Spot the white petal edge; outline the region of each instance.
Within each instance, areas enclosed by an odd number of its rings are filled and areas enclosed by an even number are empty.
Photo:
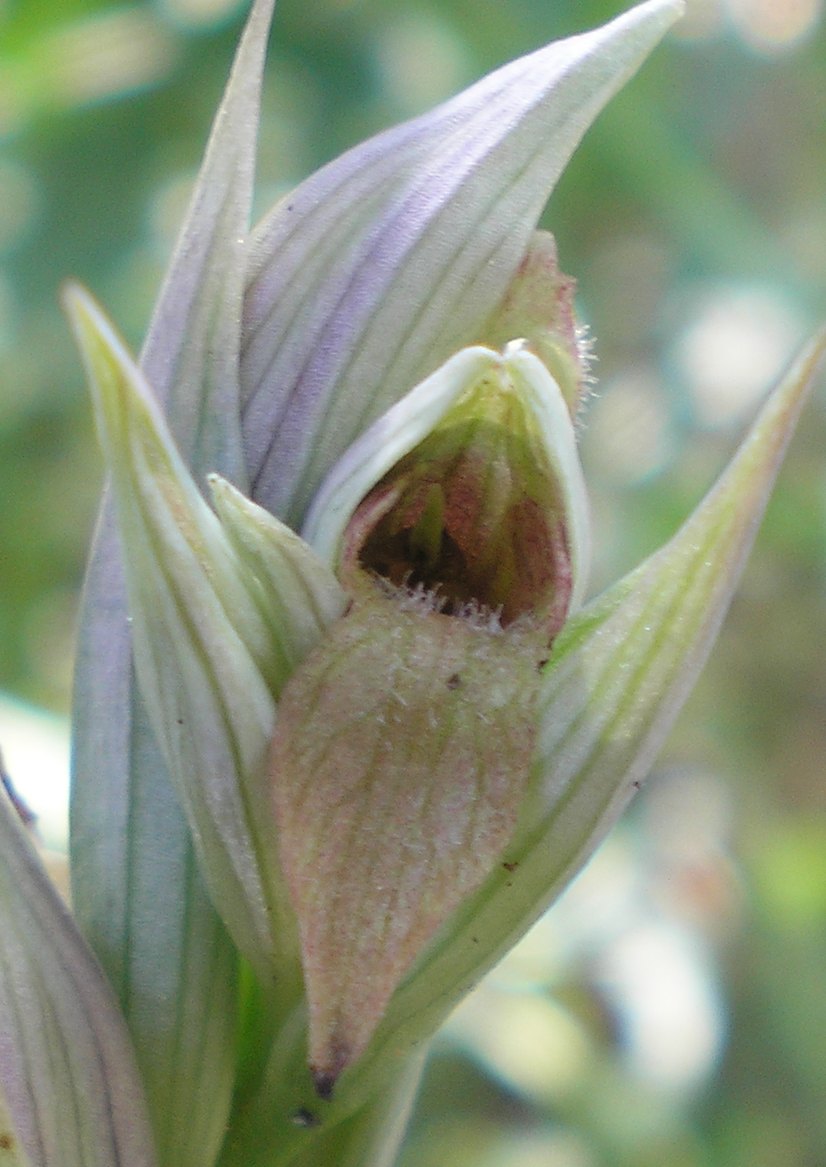
[[[520,341],[514,341],[505,348],[503,366],[513,382],[517,382],[519,395],[529,407],[543,435],[544,452],[549,461],[562,495],[562,507],[566,517],[566,531],[574,584],[569,610],[571,614],[581,606],[588,583],[591,555],[591,525],[587,490],[570,410],[558,383],[541,360]]]
[[[301,535],[330,567],[336,568],[343,533],[356,508],[365,496],[395,464],[424,439],[441,420],[466,389],[502,361],[499,354],[480,345],[460,351],[398,402],[373,424],[349,448],[331,470],[314,499]]]

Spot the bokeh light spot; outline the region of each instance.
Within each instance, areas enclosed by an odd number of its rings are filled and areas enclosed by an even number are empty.
[[[444,98],[446,94],[455,91],[468,81],[471,71],[467,52],[461,40],[442,22],[433,16],[410,12],[399,17],[383,29],[377,48],[385,91],[394,97],[402,113],[415,113]]]
[[[565,1094],[574,1089],[584,1073],[590,1054],[588,1037],[576,1018],[547,996],[522,990],[512,993],[498,985],[492,985],[465,1000],[451,1019],[449,1031],[453,1039],[459,1041],[510,1089],[523,1096],[542,1102]]]
[[[4,764],[16,791],[36,816],[40,836],[47,845],[59,849],[65,849],[68,831],[69,754],[69,732],[68,721],[24,703],[5,693],[0,693],[0,738],[2,742]]]
[[[160,0],[159,6],[164,16],[181,27],[195,29],[213,27],[231,18],[242,6],[242,0]]]
[[[724,1033],[723,1010],[705,964],[707,957],[701,945],[685,929],[654,920],[627,930],[601,956],[599,960],[602,984],[617,1012],[629,1068],[641,1077],[657,1083],[658,1088],[680,1091],[702,1084],[721,1053]]]
[[[584,441],[589,464],[597,467],[602,475],[614,482],[631,484],[639,482],[663,469],[672,457],[674,446],[671,424],[660,380],[652,368],[640,367],[630,369],[607,384],[590,411]]]
[[[757,401],[763,397],[799,343],[806,328],[793,305],[779,288],[746,284],[741,287],[717,286],[700,293],[693,308],[687,312],[687,325],[677,344],[675,356],[678,367],[685,381],[698,419],[703,425],[714,428],[739,423],[752,412]]]
[[[23,165],[12,160],[0,160],[0,253],[13,247],[19,242],[34,219],[38,205],[37,184],[29,169]]]
[[[104,12],[56,30],[42,44],[42,64],[53,98],[59,105],[80,106],[108,99],[156,84],[170,72],[177,54],[175,41],[152,14],[142,10],[131,8]]]
[[[684,18],[674,27],[674,35],[685,40],[707,40],[717,35],[722,31],[724,24],[723,13],[721,7],[721,0],[687,0]]]
[[[797,47],[814,33],[822,17],[823,11],[823,0],[725,0],[730,21],[736,32],[750,48],[760,52],[770,53]]]

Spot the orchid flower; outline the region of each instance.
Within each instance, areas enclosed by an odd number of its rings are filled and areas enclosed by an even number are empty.
[[[249,230],[261,77],[274,0],[255,0],[142,354],[134,360],[94,300],[72,284],[63,299],[83,356],[110,480],[88,576],[77,667],[71,836],[73,919],[47,881],[9,805],[0,818],[0,1159],[29,1167],[207,1167],[390,1163],[401,1138],[429,1038],[452,1008],[541,915],[587,860],[639,787],[712,646],[826,340],[815,339],[774,392],[723,476],[668,543],[599,598],[587,601],[590,530],[576,430],[589,356],[551,237],[534,229],[554,183],[588,126],[681,14],[681,0],[648,0],[603,28],[550,46],[502,68],[434,111],[360,145],[309,178]]]

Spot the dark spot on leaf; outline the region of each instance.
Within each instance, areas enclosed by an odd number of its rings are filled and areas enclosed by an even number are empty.
[[[462,683],[462,679],[459,673],[453,673],[448,678],[446,683],[449,690],[455,690],[460,687]]]
[[[0,1150],[4,1151],[9,1150],[13,1150],[15,1145],[13,1136],[7,1132],[2,1132],[0,1135]]]
[[[312,1128],[316,1127],[320,1124],[320,1120],[317,1114],[304,1107],[301,1107],[291,1115],[290,1121],[296,1126],[304,1128]]]
[[[502,866],[506,871],[510,872],[514,872],[519,866],[518,862],[503,862]]]

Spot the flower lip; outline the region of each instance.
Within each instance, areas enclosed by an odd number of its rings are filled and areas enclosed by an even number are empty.
[[[430,393],[442,395],[435,421],[425,382],[394,409],[408,414],[405,437],[394,424],[393,409],[354,446],[325,485],[322,495],[340,500],[339,487],[360,486],[360,497],[341,511],[335,565],[347,590],[355,593],[368,577],[392,588],[428,595],[433,608],[445,615],[496,614],[504,627],[527,617],[553,639],[579,597],[587,537],[587,516],[582,479],[569,415],[556,382],[523,341],[511,341],[501,353],[477,349],[471,361],[453,365],[462,372],[457,379],[440,369]],[[405,452],[389,465],[376,448],[390,430],[392,446]],[[437,382],[441,373],[449,377],[449,391]]]

